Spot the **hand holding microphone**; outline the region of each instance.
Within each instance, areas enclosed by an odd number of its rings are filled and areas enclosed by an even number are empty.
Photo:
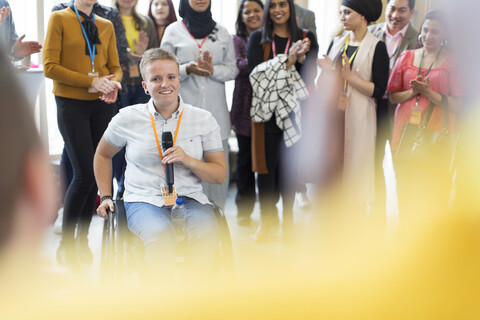
[[[174,187],[173,186],[174,177],[173,168],[173,163],[178,162],[182,163],[186,168],[191,168],[192,163],[191,159],[180,146],[176,146],[172,147],[173,143],[171,132],[163,132],[162,136],[163,164],[165,165],[166,178],[170,193],[170,186]],[[170,167],[172,169],[166,169]],[[171,181],[171,184],[168,182]]]
[[[162,147],[164,155],[163,164],[164,162],[165,172],[165,177],[169,192],[169,193],[173,193],[174,177],[174,171],[173,164],[172,162],[168,162],[168,155],[172,155],[173,140],[172,133],[168,131],[162,133]]]

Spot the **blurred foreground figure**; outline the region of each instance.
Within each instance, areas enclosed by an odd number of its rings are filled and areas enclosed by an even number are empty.
[[[47,157],[42,146],[33,117],[32,110],[11,69],[9,60],[1,51],[0,56],[0,100],[0,202],[2,206],[0,213],[0,263],[2,268],[18,264],[22,266],[32,266],[32,259],[47,227],[51,223],[55,213],[54,206],[55,194],[54,190],[53,175],[49,172]]]

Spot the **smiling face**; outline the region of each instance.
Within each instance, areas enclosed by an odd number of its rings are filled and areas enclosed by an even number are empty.
[[[193,10],[198,12],[202,12],[206,11],[210,4],[210,0],[189,0],[189,3]]]
[[[272,21],[274,26],[278,26],[282,25],[287,24],[290,17],[290,5],[288,1],[284,0],[272,0],[270,3],[269,10],[269,14],[270,18]]]
[[[348,7],[342,5],[340,8],[340,20],[342,25],[345,30],[353,30],[360,26],[365,19],[362,15]]]
[[[157,111],[165,110],[169,110],[177,105],[180,85],[179,69],[176,62],[168,59],[155,59],[145,66],[144,73],[144,80],[142,83],[143,87],[153,99]]]
[[[242,20],[245,24],[247,29],[248,34],[252,33],[251,32],[260,28],[262,20],[263,10],[257,2],[253,1],[248,1],[244,3],[242,14]]]
[[[167,19],[170,13],[170,8],[167,1],[165,0],[153,0],[150,7],[151,13],[153,17],[156,21],[162,21]]]
[[[386,10],[386,14],[387,26],[390,32],[390,33],[394,34],[402,29],[408,24],[414,13],[414,9],[409,8],[409,0],[389,0]]]
[[[446,40],[446,33],[443,27],[439,21],[427,19],[422,25],[421,34],[421,39],[423,44],[426,49],[435,51],[441,48],[443,42]]]

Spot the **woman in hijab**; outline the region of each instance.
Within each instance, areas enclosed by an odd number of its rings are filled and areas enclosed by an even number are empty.
[[[221,129],[221,135],[225,156],[228,164],[228,157],[229,149],[227,141],[231,130],[230,116],[227,107],[225,88],[225,81],[234,80],[238,73],[233,42],[232,38],[225,27],[221,26],[212,19],[210,0],[180,0],[179,14],[183,19],[168,26],[162,39],[161,47],[173,53],[178,57],[180,64],[180,76],[181,80],[180,95],[185,102],[197,107],[210,111],[217,121]],[[203,184],[204,190],[208,197],[223,209],[227,195],[229,176],[226,181],[223,185]]]
[[[73,167],[74,177],[66,192],[63,220],[62,240],[57,252],[57,261],[62,264],[75,265],[79,262],[91,265],[93,257],[88,245],[88,230],[95,204],[97,189],[93,172],[93,156],[98,143],[112,117],[117,94],[122,76],[122,72],[119,62],[113,26],[110,22],[92,13],[95,0],[75,0],[69,7],[52,13],[49,23],[44,48],[43,62],[45,76],[52,79],[54,84],[53,91],[57,105],[58,125]]]
[[[327,72],[336,69],[340,72],[342,83],[342,89],[338,101],[337,108],[343,112],[345,121],[343,179],[346,189],[346,203],[354,210],[368,212],[369,206],[374,200],[374,163],[376,128],[376,100],[381,99],[385,92],[387,86],[389,71],[389,59],[385,43],[380,41],[367,30],[368,24],[375,21],[380,17],[382,10],[382,4],[380,0],[343,0],[340,9],[340,21],[345,32],[332,41],[326,55],[317,61],[323,72]]]

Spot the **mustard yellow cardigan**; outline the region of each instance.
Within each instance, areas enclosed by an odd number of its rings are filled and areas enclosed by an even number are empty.
[[[85,54],[85,41],[78,18],[75,12],[69,8],[62,10],[53,12],[50,18],[46,37],[44,45],[43,56],[44,72],[45,76],[52,79],[54,83],[53,93],[57,96],[81,100],[96,100],[102,93],[88,93],[88,89],[91,85],[93,78],[87,75],[91,70],[91,63],[90,56]],[[122,77],[122,71],[119,62],[114,31],[112,23],[105,19],[95,15],[95,24],[98,28],[98,31],[101,44],[96,46],[97,53],[94,60],[95,72],[98,72],[100,77],[108,75],[115,75],[113,80],[121,81]]]

